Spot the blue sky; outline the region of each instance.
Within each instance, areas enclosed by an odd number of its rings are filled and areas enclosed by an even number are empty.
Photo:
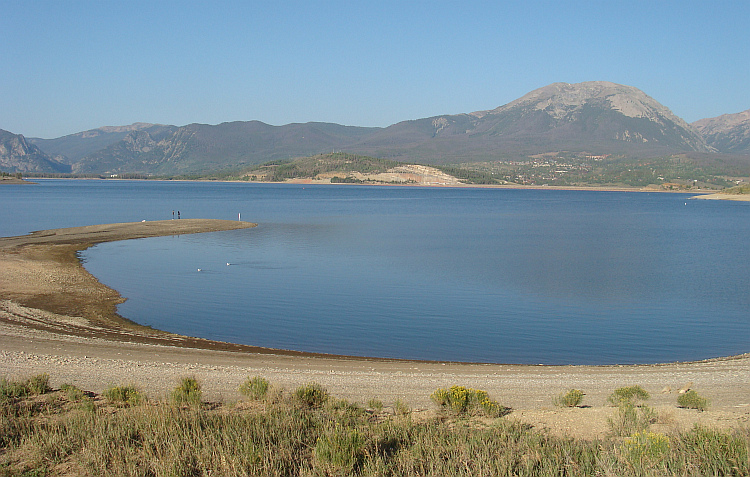
[[[750,109],[750,1],[610,1],[498,2],[270,1],[91,1],[0,0],[0,128],[31,137],[52,138],[102,126],[146,122],[181,125],[195,122],[212,124],[237,120],[257,120],[276,125],[294,122],[321,121],[357,126],[385,126],[402,120],[496,108],[548,83],[604,80],[638,87],[687,121]]]

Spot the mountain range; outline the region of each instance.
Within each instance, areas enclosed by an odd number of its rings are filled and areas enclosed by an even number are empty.
[[[533,91],[505,105],[489,110],[403,121],[384,128],[357,127],[315,122],[274,126],[257,121],[223,123],[216,125],[194,124],[180,126],[139,123],[127,126],[101,128],[53,139],[26,138],[0,129],[0,169],[7,172],[97,174],[136,174],[169,176],[244,169],[270,161],[286,160],[338,150],[392,160],[435,165],[483,162],[524,160],[536,155],[562,151],[608,157],[645,158],[695,152],[704,158],[722,154],[750,156],[750,111],[705,119],[689,124],[637,88],[608,82],[595,81],[575,84],[555,83]]]

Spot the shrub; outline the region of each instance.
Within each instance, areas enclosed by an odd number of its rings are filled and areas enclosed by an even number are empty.
[[[77,401],[83,399],[85,396],[84,392],[80,389],[72,384],[65,383],[62,384],[60,389],[66,394],[68,400],[73,401]]]
[[[23,382],[17,381],[11,381],[4,378],[0,379],[0,400],[16,399],[30,395],[36,395],[45,394],[51,390],[49,383],[49,374],[44,373],[32,377]]]
[[[329,395],[326,389],[317,383],[309,383],[300,387],[295,391],[294,396],[296,401],[305,407],[312,408],[318,408],[328,400]]]
[[[632,465],[637,467],[650,466],[662,461],[668,456],[670,449],[670,442],[668,437],[662,434],[643,431],[645,432],[636,432],[624,440],[621,449],[625,457]]]
[[[575,389],[570,389],[567,393],[563,393],[553,399],[553,403],[557,406],[562,407],[575,407],[579,406],[583,399],[584,394],[581,390]]]
[[[51,389],[49,382],[49,375],[45,373],[31,377],[27,380],[26,385],[30,395],[38,395],[48,393]]]
[[[693,390],[690,390],[685,393],[678,396],[677,401],[679,407],[690,409],[696,409],[700,411],[704,411],[708,408],[709,402],[706,398],[699,396],[697,392]]]
[[[378,412],[383,410],[384,405],[382,401],[378,399],[374,398],[373,398],[369,400],[367,404],[368,408],[378,411]]]
[[[110,402],[115,405],[128,407],[140,405],[141,403],[145,402],[145,396],[134,386],[131,385],[127,386],[113,386],[104,391],[103,396]]]
[[[257,376],[251,378],[249,377],[244,383],[240,385],[239,390],[240,393],[252,400],[257,400],[264,399],[268,393],[269,383],[266,379]]]
[[[335,428],[321,435],[317,440],[314,448],[315,464],[320,467],[330,475],[349,475],[360,466],[365,456],[365,437],[355,429],[350,429],[337,425]]]
[[[624,402],[627,402],[636,405],[640,402],[648,400],[650,397],[649,393],[639,385],[618,388],[609,396],[608,401],[617,406]]]
[[[652,409],[645,405],[637,406],[628,401],[621,401],[616,412],[612,417],[608,418],[608,424],[613,434],[617,436],[626,436],[631,435],[637,432],[642,432],[648,429],[651,423],[656,422],[656,413]]]
[[[10,381],[3,377],[0,381],[0,401],[16,399],[27,396],[29,393],[27,387],[25,383],[14,381]]]
[[[178,405],[187,404],[192,406],[196,406],[200,405],[202,396],[201,385],[195,377],[182,377],[177,387],[172,392],[172,402]]]
[[[403,416],[409,415],[411,413],[411,409],[408,404],[400,399],[397,399],[394,404],[394,410],[396,415]]]
[[[508,411],[502,406],[490,399],[486,391],[469,388],[462,386],[453,386],[449,389],[439,388],[430,396],[433,402],[444,409],[459,415],[470,414],[484,414],[493,417],[497,417]]]

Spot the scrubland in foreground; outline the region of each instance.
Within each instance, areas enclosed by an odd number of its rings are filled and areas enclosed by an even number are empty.
[[[719,430],[698,426],[686,431],[664,434],[650,431],[648,426],[621,438],[614,431],[600,441],[551,436],[512,418],[505,412],[471,411],[472,407],[445,406],[431,414],[412,413],[403,402],[389,409],[372,399],[367,408],[332,396],[321,386],[310,382],[289,393],[257,377],[245,381],[242,391],[247,400],[233,403],[211,403],[201,400],[200,383],[189,377],[182,380],[167,398],[149,401],[136,387],[112,388],[100,396],[67,385],[52,391],[45,374],[22,381],[0,380],[0,475],[465,475],[628,475],[749,475],[750,430]],[[435,392],[436,403],[450,394],[455,399],[476,394],[489,399],[483,392],[457,387]],[[623,406],[622,402],[611,410],[615,421]]]

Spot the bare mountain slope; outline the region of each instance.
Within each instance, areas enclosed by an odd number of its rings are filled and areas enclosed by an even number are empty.
[[[734,114],[726,114],[718,117],[702,119],[693,123],[692,126],[704,137],[708,144],[720,152],[730,154],[750,154],[750,109],[742,112]]]
[[[7,172],[24,172],[47,173],[70,172],[70,166],[60,163],[42,151],[36,146],[28,142],[23,135],[13,133],[0,129],[0,171]]]

